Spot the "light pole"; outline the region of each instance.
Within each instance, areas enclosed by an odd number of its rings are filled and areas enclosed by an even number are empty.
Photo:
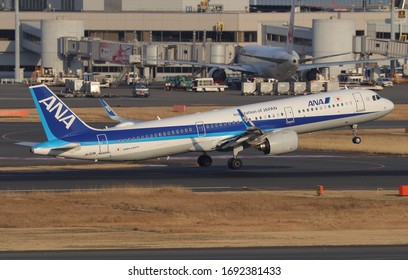
[[[19,0],[14,0],[15,6],[15,80],[16,84],[21,82],[20,71],[20,29],[19,10]]]

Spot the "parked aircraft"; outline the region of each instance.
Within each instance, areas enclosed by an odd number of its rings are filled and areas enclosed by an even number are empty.
[[[226,74],[225,70],[230,70],[250,76],[265,78],[271,78],[279,80],[283,80],[292,76],[298,71],[308,70],[333,66],[340,66],[359,63],[369,63],[402,59],[397,57],[365,60],[342,60],[330,62],[318,63],[306,63],[316,60],[345,55],[350,53],[342,53],[318,57],[308,58],[302,59],[294,49],[294,36],[295,0],[292,0],[288,31],[286,38],[286,43],[285,47],[277,47],[252,45],[244,46],[235,57],[233,62],[226,64],[209,63],[189,61],[163,60],[156,60],[160,62],[186,65],[190,65],[211,68],[208,75],[218,81],[222,81],[226,79]],[[153,59],[147,58],[142,59],[151,61]]]
[[[212,158],[206,153],[215,151],[232,152],[233,156],[228,162],[229,169],[239,169],[243,166],[238,154],[244,149],[253,147],[268,155],[277,155],[295,151],[298,147],[298,134],[340,127],[348,126],[352,127],[353,142],[357,144],[362,141],[357,135],[357,125],[383,117],[393,110],[394,104],[390,101],[369,90],[350,89],[277,100],[170,118],[147,121],[135,121],[117,118],[125,125],[102,129],[92,128],[85,123],[69,108],[45,85],[31,86],[30,91],[46,134],[47,141],[31,146],[31,152],[35,154],[66,158],[113,161],[142,160],[189,152],[202,152],[197,161],[199,166],[206,167],[212,165]]]

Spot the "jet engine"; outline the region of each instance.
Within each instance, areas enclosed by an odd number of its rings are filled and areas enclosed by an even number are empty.
[[[292,152],[297,150],[298,146],[298,136],[296,132],[292,130],[287,130],[285,131],[280,131],[276,132],[271,135],[267,136],[266,140],[264,142],[257,146],[258,149],[268,155],[277,155]]]
[[[208,76],[213,78],[215,82],[216,81],[220,81],[224,82],[226,79],[226,74],[225,70],[218,68],[214,67],[209,71]]]

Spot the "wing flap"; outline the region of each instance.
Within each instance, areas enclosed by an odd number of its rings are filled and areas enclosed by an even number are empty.
[[[246,146],[252,146],[257,145],[263,142],[266,137],[266,135],[261,129],[257,128],[253,122],[239,109],[237,111],[242,121],[246,128],[245,132],[236,136],[226,139],[220,143],[217,147],[218,150],[230,150],[236,147],[241,146],[245,147]]]
[[[213,67],[222,69],[226,69],[234,71],[244,72],[252,74],[256,74],[256,70],[252,66],[247,64],[227,64],[207,63],[201,62],[187,61],[167,60],[155,60],[156,62],[161,63],[175,64],[182,65],[192,65],[196,66],[212,68]],[[146,58],[142,60],[147,60],[151,61],[151,59],[146,59]]]

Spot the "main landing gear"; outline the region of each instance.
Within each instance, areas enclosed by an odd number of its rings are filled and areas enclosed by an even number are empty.
[[[355,124],[351,126],[352,134],[353,135],[352,142],[355,144],[360,144],[361,142],[361,138],[357,136],[357,124]]]
[[[243,161],[238,158],[237,157],[238,153],[244,149],[242,146],[238,146],[240,147],[235,147],[233,151],[234,155],[233,158],[231,158],[229,159],[227,164],[230,169],[236,170],[241,169],[243,164],[242,162]],[[212,158],[205,153],[198,157],[197,162],[200,167],[207,167],[211,166],[212,162]]]
[[[243,150],[244,149],[243,146],[235,146],[233,150],[233,158],[229,159],[227,164],[230,169],[236,170],[241,169],[243,164],[242,162],[243,161],[238,158],[237,157],[239,152]]]
[[[204,154],[198,157],[197,162],[200,167],[207,167],[211,166],[212,162],[212,158],[205,153]]]

